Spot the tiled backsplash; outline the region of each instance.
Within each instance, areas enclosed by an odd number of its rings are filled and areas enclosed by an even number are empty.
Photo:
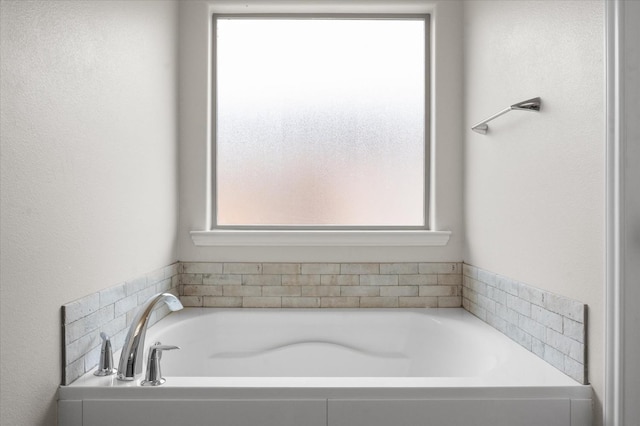
[[[472,266],[463,264],[463,307],[481,319],[494,327],[530,351],[581,383],[588,384],[587,375],[586,340],[587,306],[577,301],[535,288],[503,276]]]
[[[105,332],[111,339],[114,353],[122,347],[130,324],[138,307],[154,294],[161,292],[171,292],[177,295],[178,281],[178,264],[176,263],[69,303],[62,306],[63,348],[63,371],[62,384],[69,384],[98,365],[100,355],[101,343],[100,332]],[[164,306],[155,311],[151,318],[151,325],[171,312]]]
[[[438,263],[249,263],[179,262],[67,304],[62,307],[63,341],[63,384],[68,384],[95,367],[99,361],[102,331],[111,337],[114,352],[122,347],[129,326],[138,307],[153,294],[167,291],[179,295],[184,307],[318,308],[424,308],[463,307],[557,368],[582,383],[587,383],[586,342],[586,306],[579,302],[544,291],[473,266],[456,262]],[[168,314],[169,310],[164,306],[153,312],[152,324]]]
[[[185,306],[198,307],[253,307],[276,308],[398,308],[461,307],[462,263],[180,263],[180,289],[181,301]]]

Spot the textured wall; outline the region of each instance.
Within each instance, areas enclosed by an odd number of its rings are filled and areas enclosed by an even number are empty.
[[[16,426],[53,425],[56,421],[55,400],[61,377],[60,305],[176,261],[174,240],[177,217],[176,104],[176,58],[177,4],[163,1],[2,1],[1,6],[1,212],[1,348],[2,368],[0,424]]]
[[[604,213],[604,171],[605,151],[604,128],[604,3],[600,1],[469,1],[465,3],[465,82],[466,86],[465,195],[465,211],[467,246],[464,262],[582,302],[589,306],[589,377],[598,398],[602,398],[603,382]],[[470,131],[470,126],[513,103],[536,96],[542,97],[542,109],[540,113],[514,111],[490,123],[487,136]]]

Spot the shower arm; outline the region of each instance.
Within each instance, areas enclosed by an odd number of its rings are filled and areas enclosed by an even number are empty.
[[[487,123],[502,115],[506,114],[508,112],[513,110],[534,111],[540,111],[541,99],[540,97],[530,99],[514,104],[495,114],[472,127],[472,130],[478,133],[486,134],[488,130],[488,126]]]

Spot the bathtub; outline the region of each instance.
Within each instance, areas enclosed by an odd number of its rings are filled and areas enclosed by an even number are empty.
[[[591,424],[591,388],[576,382],[462,309],[385,309],[379,310],[297,309],[207,309],[189,308],[169,315],[147,331],[146,347],[155,342],[180,346],[182,350],[163,353],[162,370],[167,382],[158,388],[142,387],[136,382],[119,382],[114,376],[98,377],[88,373],[69,386],[61,386],[59,394],[60,426],[141,425],[284,426],[459,426],[587,426]]]

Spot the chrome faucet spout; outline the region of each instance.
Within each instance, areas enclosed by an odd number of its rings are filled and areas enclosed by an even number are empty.
[[[171,311],[182,310],[183,306],[176,296],[169,293],[159,293],[149,298],[139,309],[130,327],[123,346],[118,367],[118,372],[117,376],[118,380],[129,381],[135,380],[142,374],[142,362],[144,354],[144,347],[146,332],[151,314],[156,307],[163,302],[166,304]]]

